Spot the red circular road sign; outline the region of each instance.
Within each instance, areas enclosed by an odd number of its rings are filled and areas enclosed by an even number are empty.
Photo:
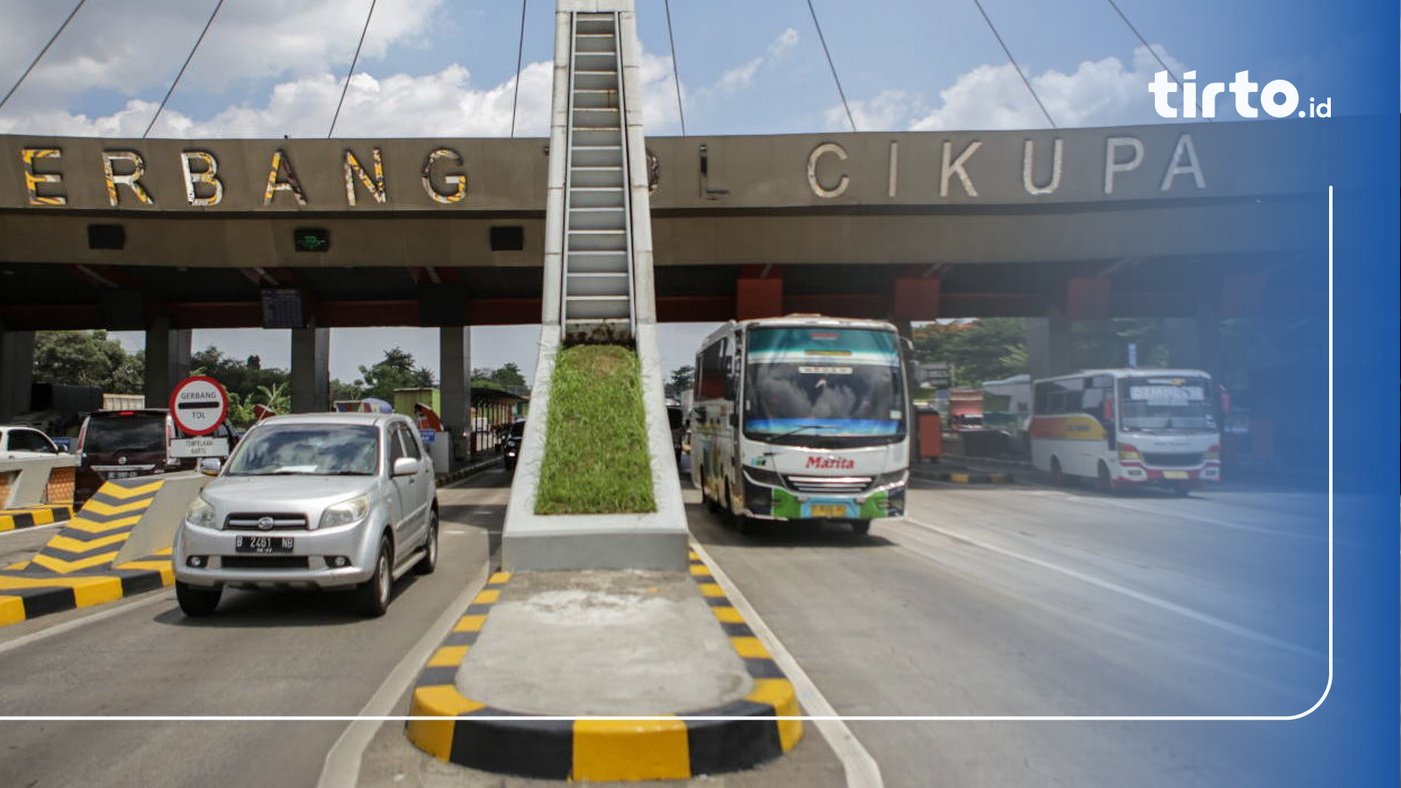
[[[169,402],[169,410],[175,425],[188,435],[201,436],[213,433],[227,416],[229,401],[224,387],[216,380],[207,376],[193,376],[183,380],[173,388]]]

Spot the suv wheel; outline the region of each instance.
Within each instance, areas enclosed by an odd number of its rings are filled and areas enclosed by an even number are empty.
[[[190,585],[180,581],[176,581],[176,595],[179,606],[184,614],[191,617],[205,617],[214,613],[220,600],[222,589],[218,588],[209,589]]]
[[[426,551],[414,568],[415,574],[424,575],[430,574],[435,570],[438,556],[439,515],[437,510],[433,508],[430,512],[430,517],[424,546]]]
[[[355,588],[355,606],[362,616],[372,618],[381,616],[386,612],[391,596],[393,579],[392,566],[392,543],[387,535],[381,539],[380,549],[376,559],[374,572],[368,580]]]

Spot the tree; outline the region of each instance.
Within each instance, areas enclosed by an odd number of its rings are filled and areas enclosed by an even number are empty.
[[[977,387],[984,381],[1003,378],[1027,372],[1027,353],[1024,321],[1019,318],[988,318],[974,321],[942,324],[930,324],[915,329],[913,333],[916,360],[923,362],[945,361],[954,364],[954,383],[956,387]]]
[[[496,370],[490,375],[490,379],[496,382],[506,389],[512,386],[524,387],[526,383],[522,373],[517,365],[513,362],[508,362]]]
[[[384,359],[369,367],[363,366],[358,367],[361,376],[353,385],[363,390],[362,396],[383,399],[387,401],[392,400],[394,390],[404,388],[431,388],[435,383],[431,370],[423,367],[415,366],[413,355],[396,346],[386,351]]]
[[[212,345],[191,355],[191,366],[193,373],[207,375],[216,379],[232,394],[237,394],[250,404],[261,388],[270,390],[280,386],[290,386],[290,375],[286,370],[275,368],[263,368],[259,356],[253,355],[244,360],[228,357]]]
[[[684,365],[672,371],[667,386],[667,393],[671,398],[679,397],[681,393],[692,388],[694,380],[694,365]]]
[[[137,385],[130,389],[113,389],[113,377],[127,362],[128,356],[119,342],[108,338],[104,330],[89,331],[38,331],[35,341],[34,381],[42,383],[95,386],[107,391],[126,393],[141,391],[141,374],[139,368],[136,377]]]

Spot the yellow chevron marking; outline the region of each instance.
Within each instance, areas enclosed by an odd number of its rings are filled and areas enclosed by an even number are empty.
[[[492,574],[488,580],[488,585],[499,585],[508,582],[512,576],[512,573],[508,572],[497,572]]]
[[[406,734],[419,748],[445,762],[450,758],[453,733],[455,725],[454,717],[484,708],[485,704],[465,698],[451,685],[417,687],[413,693],[410,710],[410,716],[445,716],[445,719],[407,721]]]
[[[486,620],[486,615],[466,615],[460,618],[456,626],[454,627],[453,632],[480,632]]]
[[[109,565],[113,562],[119,551],[112,551],[85,558],[71,561],[55,558],[42,553],[34,556],[33,563],[56,572],[64,574],[98,566]]]
[[[14,517],[10,515],[0,515],[0,532],[8,531],[16,529]]]
[[[745,623],[738,610],[732,607],[711,607],[712,612],[718,621],[722,623]]]
[[[704,597],[715,598],[721,598],[725,596],[723,589],[717,583],[699,583],[699,589]]]
[[[801,710],[791,683],[786,679],[754,679],[754,689],[744,700],[772,706],[779,717],[793,717],[800,716]],[[801,720],[778,720],[781,747],[784,752],[789,752],[801,738],[803,732]]]
[[[90,513],[107,516],[130,513],[139,513],[149,507],[154,499],[144,499],[121,504],[110,504],[94,499],[87,502],[81,510],[84,515]]]
[[[172,555],[173,551],[173,547],[167,547],[159,549],[152,555],[161,556],[168,556]]]
[[[498,601],[501,592],[496,589],[487,589],[478,593],[471,604],[493,604]]]
[[[88,520],[80,515],[71,520],[67,527],[88,533],[103,533],[122,528],[132,528],[141,518],[141,514],[129,516],[105,523],[99,523]]]
[[[596,782],[684,779],[692,778],[686,722],[678,720],[576,720],[573,726],[573,738],[571,779],[586,782]]]
[[[691,565],[689,569],[691,576],[710,576],[711,574],[710,570],[703,564],[698,564],[696,565]]]
[[[84,607],[112,601],[122,597],[121,583],[119,578],[107,576],[63,577],[26,577],[0,576],[0,590],[12,590],[48,587],[67,587],[73,590],[77,607]]]
[[[427,663],[427,667],[455,667],[460,665],[469,650],[469,646],[443,646],[437,650]]]
[[[112,483],[105,483],[98,489],[98,494],[123,499],[130,499],[155,492],[164,484],[164,480],[158,480],[140,486],[128,487]]]
[[[148,561],[133,561],[114,566],[113,570],[137,570],[158,571],[161,576],[163,586],[172,585],[174,581],[173,568],[170,560],[152,560]]]
[[[17,596],[0,596],[0,627],[26,620],[22,598]]]
[[[5,571],[19,571],[25,569],[31,563],[27,560],[23,560],[4,567]]]
[[[130,531],[110,535],[87,541],[76,539],[61,535],[56,535],[45,545],[44,550],[53,549],[65,551],[71,553],[80,553],[106,546],[123,543],[130,535]]]
[[[771,658],[769,653],[757,637],[739,636],[731,636],[730,642],[741,658]]]

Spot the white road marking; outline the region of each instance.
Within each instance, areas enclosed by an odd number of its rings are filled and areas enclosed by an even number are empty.
[[[977,539],[961,533],[913,519],[907,516],[904,521],[925,529],[997,554],[1027,563],[1132,599],[1244,638],[1312,659],[1321,659],[1325,656],[1317,652],[1163,599],[1047,561],[1018,553]]]
[[[483,587],[488,576],[489,567],[484,566],[464,587],[463,591],[447,605],[442,614],[395,667],[357,715],[363,718],[352,721],[327,753],[317,788],[338,788],[357,785],[364,752],[400,697],[407,691],[428,659],[460,617],[470,601]]]
[[[161,602],[173,601],[173,592],[167,592],[142,600],[116,606],[59,624],[0,644],[0,654],[8,652],[57,635]]]
[[[798,699],[806,714],[823,718],[812,720],[842,763],[849,788],[881,788],[883,783],[878,764],[854,735],[816,686],[723,571],[698,542],[693,542],[693,548],[711,570],[712,575],[749,626],[765,645],[773,658],[794,686]]]

